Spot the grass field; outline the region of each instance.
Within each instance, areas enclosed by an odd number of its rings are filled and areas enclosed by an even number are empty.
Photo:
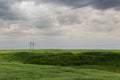
[[[120,50],[56,50],[58,49],[54,50],[53,49],[49,50],[33,50],[35,51],[27,50],[1,50],[0,53],[0,80],[120,80],[120,75],[119,56]],[[66,53],[79,54],[85,53],[86,52],[97,53],[98,55],[89,54],[91,55],[89,56],[90,58],[86,57],[88,55],[82,55],[83,57],[85,59],[81,59],[83,60],[87,60],[91,59],[91,57],[90,56],[94,57],[98,56],[99,57],[101,53],[108,53],[117,54],[119,55],[112,55],[113,61],[115,61],[115,66],[113,63],[111,63],[106,65],[106,63],[101,64],[103,65],[97,64],[92,64],[76,65],[78,66],[72,65],[61,66],[59,65],[49,65],[43,64],[45,65],[37,64],[31,64],[25,63],[24,65],[24,60],[28,58],[29,56],[31,59],[31,54],[35,54],[37,54],[34,56],[41,56],[38,54],[57,54]],[[29,54],[23,54],[23,52],[24,52],[31,53]],[[107,58],[106,55],[102,56],[102,60],[104,57]],[[115,60],[113,59],[117,56],[119,57]],[[52,59],[56,59],[56,57],[52,57]],[[41,59],[44,60],[48,60],[46,59]],[[62,57],[66,58],[65,56]],[[68,54],[67,56],[69,57]],[[70,58],[71,60],[71,55]],[[50,58],[49,60],[51,60]],[[116,61],[117,60],[119,61]]]

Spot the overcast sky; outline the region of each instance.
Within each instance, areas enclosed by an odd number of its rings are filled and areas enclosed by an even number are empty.
[[[120,49],[120,0],[0,0],[0,49],[16,49],[29,48],[29,44],[30,40],[35,42],[35,47],[37,48],[44,49],[48,48],[50,49],[55,48],[60,49],[58,48],[65,49],[116,49]]]

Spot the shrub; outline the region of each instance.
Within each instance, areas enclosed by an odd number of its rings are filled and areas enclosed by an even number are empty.
[[[21,53],[17,53],[11,56],[11,60],[16,60],[21,61],[25,63],[33,64],[48,65],[54,65],[67,66],[71,66],[86,65],[119,65],[120,61],[119,63],[120,59],[120,54],[113,53],[109,52],[85,52],[81,54],[73,54],[69,52],[64,52],[59,54],[51,53],[43,53],[41,54],[35,53],[19,52]]]

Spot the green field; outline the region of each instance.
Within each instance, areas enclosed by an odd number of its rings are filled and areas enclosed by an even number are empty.
[[[33,50],[35,51],[29,50],[1,50],[0,53],[0,80],[120,80],[120,50],[59,50],[55,49],[57,50],[50,49],[52,50]],[[76,61],[79,60],[81,61]]]

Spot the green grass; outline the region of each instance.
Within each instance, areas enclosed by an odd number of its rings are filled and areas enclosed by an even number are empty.
[[[80,68],[76,69],[78,68],[66,67],[55,66],[43,65],[33,65],[27,64],[15,63],[1,62],[0,65],[1,65],[0,68],[0,80],[120,80],[120,73],[111,72],[107,71],[94,69],[84,68]]]
[[[0,80],[120,80],[120,60],[119,61],[120,50],[67,50],[51,49],[53,50],[48,49],[46,50],[36,50],[32,51],[28,50],[1,50],[0,53]],[[44,55],[45,57],[45,59],[43,60],[47,61],[46,56],[47,55],[52,53],[52,59],[57,59],[53,57],[54,55],[59,56],[63,55],[63,53],[65,53],[63,57],[68,59],[69,58],[68,53],[72,53],[74,55],[82,55],[83,59],[82,59],[83,61],[87,60],[88,61],[92,61],[90,60],[96,57],[101,59],[98,60],[105,59],[106,62],[106,58],[110,63],[110,64],[109,65],[105,63],[101,65],[99,64],[84,64],[75,66],[75,65],[57,66],[53,64],[53,65],[45,65],[38,64],[40,65],[32,64],[27,64],[29,63],[24,64],[24,61],[27,60],[31,59],[32,57],[37,56]],[[112,54],[112,56],[110,55],[108,55],[108,53]],[[25,54],[20,53],[22,52],[25,52]],[[51,59],[51,58],[49,58],[49,62]],[[96,59],[95,61],[92,62],[96,62]],[[113,58],[113,60],[112,59],[109,58]],[[73,58],[72,62],[74,60]],[[63,61],[66,62],[66,61],[67,60]],[[71,60],[71,55],[70,58]],[[60,59],[62,60],[61,57]],[[113,64],[114,61],[114,66]],[[67,52],[67,56],[66,54]],[[116,58],[117,56],[117,60]],[[94,54],[91,54],[92,53]]]

